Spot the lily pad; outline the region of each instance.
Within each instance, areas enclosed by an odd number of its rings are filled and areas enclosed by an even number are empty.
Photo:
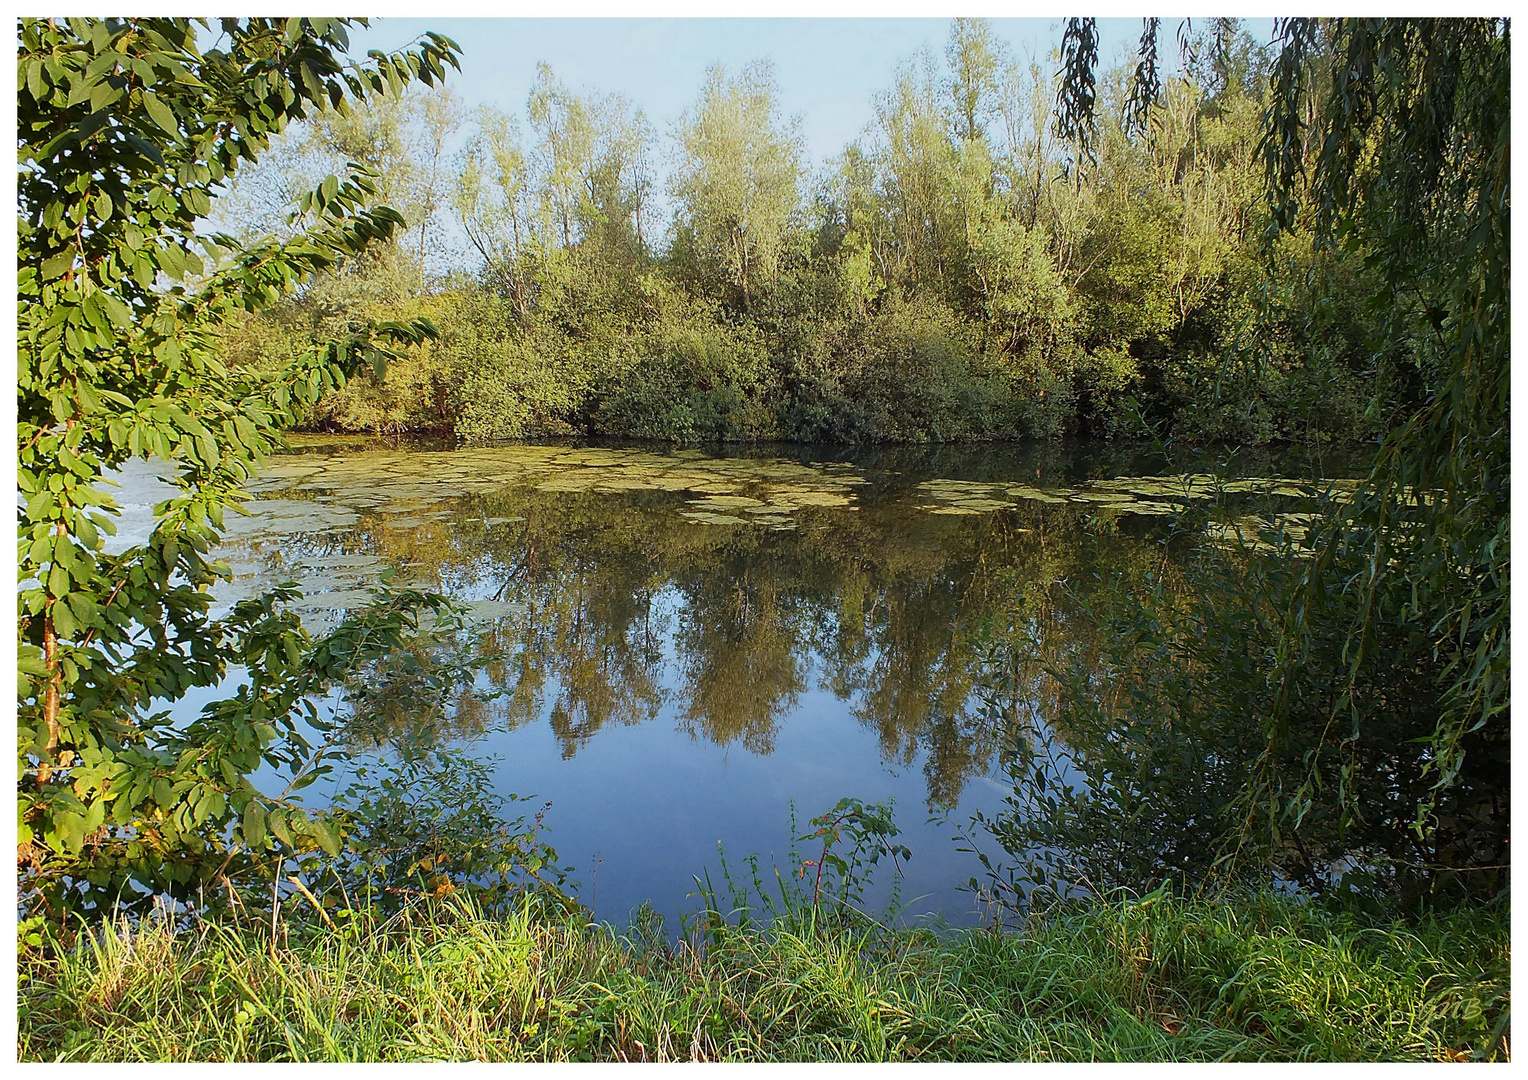
[[[718,510],[763,508],[764,503],[760,500],[745,496],[727,495],[714,495],[695,501],[692,505],[699,509]]]
[[[349,528],[359,520],[359,513],[347,507],[306,500],[261,499],[252,501],[246,505],[249,515],[229,515],[226,520],[225,536],[232,539],[263,535],[267,536],[327,532]]]
[[[519,615],[525,612],[525,605],[490,599],[465,602],[464,617],[470,620],[489,620]]]
[[[1068,500],[1064,497],[1067,489],[1044,490],[1022,485],[1005,488],[1006,493],[1015,498],[1047,504],[1062,504]]]

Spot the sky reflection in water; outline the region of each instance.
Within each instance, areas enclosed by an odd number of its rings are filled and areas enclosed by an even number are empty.
[[[1056,583],[1161,568],[1173,513],[1205,496],[1204,480],[1151,481],[1163,463],[1140,454],[1056,445],[841,453],[794,449],[666,453],[649,448],[508,446],[448,451],[401,447],[376,440],[302,438],[261,477],[251,518],[233,519],[226,556],[239,574],[223,601],[290,579],[302,584],[304,617],[316,632],[335,622],[389,566],[410,582],[471,601],[473,647],[498,659],[480,665],[477,687],[498,697],[457,701],[439,725],[442,737],[494,758],[494,787],[550,801],[549,836],[600,916],[621,922],[644,899],[672,919],[695,906],[693,877],[708,869],[719,884],[717,842],[735,864],[752,851],[789,874],[792,806],[799,830],[844,796],[893,800],[912,857],[902,889],[908,917],[932,911],[959,922],[974,918],[971,897],[956,888],[980,869],[950,838],[978,811],[995,812],[1004,794],[999,748],[1036,715],[1036,682],[998,692],[981,684],[983,641],[1021,624],[1053,655],[1094,648]],[[385,699],[368,723],[383,742],[419,715]],[[149,501],[146,475],[129,475],[119,502]],[[1270,475],[1267,459],[1239,463],[1240,475]]]

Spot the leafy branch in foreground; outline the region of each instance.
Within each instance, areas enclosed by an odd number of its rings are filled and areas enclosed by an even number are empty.
[[[377,188],[364,169],[325,179],[296,209],[297,236],[236,251],[229,239],[197,230],[226,184],[292,121],[347,107],[347,99],[394,94],[415,78],[431,85],[457,64],[455,43],[431,33],[409,50],[346,61],[348,19],[22,20],[18,56],[18,459],[19,513],[18,862],[51,905],[71,889],[130,900],[129,885],[182,891],[226,871],[238,848],[337,846],[329,828],[259,793],[249,777],[262,764],[301,773],[312,754],[298,728],[306,695],[415,627],[422,609],[445,610],[442,599],[415,592],[393,592],[322,641],[313,641],[280,605],[294,594],[281,589],[213,617],[211,587],[231,571],[212,557],[228,510],[288,425],[365,363],[377,366],[436,333],[429,322],[354,324],[341,339],[317,342],[283,371],[232,370],[219,359],[218,330],[241,313],[259,311],[324,271],[391,237],[403,219],[386,206],[369,206]],[[117,505],[102,486],[128,460],[154,457],[174,463],[179,494],[158,504],[148,541],[112,551]],[[240,666],[248,683],[189,724],[174,723],[165,708],[194,688],[216,686]]]

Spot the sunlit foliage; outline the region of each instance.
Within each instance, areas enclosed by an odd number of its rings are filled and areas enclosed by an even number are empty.
[[[431,34],[410,50],[347,63],[343,20],[22,20],[18,56],[18,543],[19,547],[18,854],[27,901],[43,901],[62,920],[72,893],[133,900],[136,888],[186,891],[213,879],[244,854],[338,845],[328,826],[250,783],[250,773],[269,763],[296,787],[321,761],[301,731],[302,700],[356,657],[371,655],[415,619],[425,596],[398,595],[318,642],[303,634],[279,590],[214,616],[210,588],[230,572],[210,556],[244,484],[303,412],[368,362],[378,370],[398,349],[435,333],[427,322],[356,322],[332,337],[310,339],[278,367],[231,367],[222,359],[218,332],[232,317],[273,305],[300,285],[392,238],[404,223],[397,211],[376,203],[376,177],[361,167],[324,178],[298,201],[287,237],[247,246],[199,230],[224,185],[291,123],[360,98],[396,93],[409,81],[439,82],[457,52],[449,40]],[[158,506],[148,542],[123,549],[112,543],[116,506],[103,486],[123,463],[152,456],[175,463],[177,491]],[[173,725],[163,707],[197,688],[216,687],[237,664],[248,672],[246,684],[187,724]]]

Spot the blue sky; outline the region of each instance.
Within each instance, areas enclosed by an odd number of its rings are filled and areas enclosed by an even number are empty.
[[[872,117],[872,94],[891,86],[897,64],[926,46],[938,56],[946,41],[951,20],[942,18],[532,19],[386,18],[352,37],[357,50],[400,48],[428,29],[449,35],[463,47],[462,72],[452,83],[470,107],[486,102],[521,116],[537,63],[544,60],[575,91],[620,92],[645,112],[659,133],[666,134],[697,95],[707,66],[719,61],[732,71],[757,58],[773,60],[785,116],[799,116],[809,160],[816,167],[857,137]],[[1034,55],[1045,65],[1061,36],[1061,18],[989,19],[995,32],[1020,56]],[[1137,41],[1140,19],[1102,19],[1102,60],[1108,65]],[[1175,58],[1178,19],[1164,19],[1161,34],[1164,61]],[[1248,20],[1248,30],[1267,41],[1272,20]]]

